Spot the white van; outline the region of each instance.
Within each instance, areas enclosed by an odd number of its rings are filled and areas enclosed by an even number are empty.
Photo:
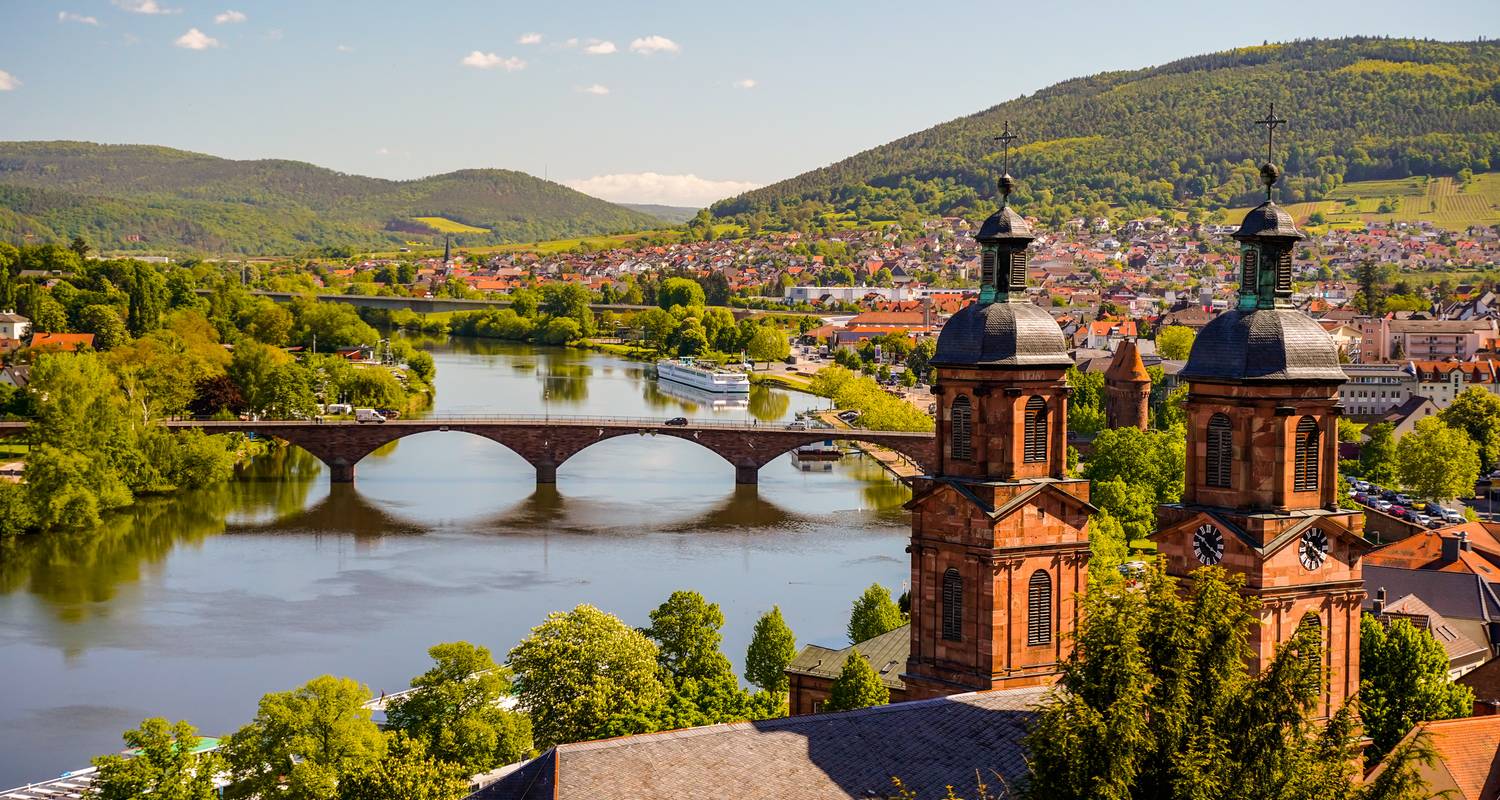
[[[354,412],[356,422],[361,423],[371,422],[383,424],[387,419],[371,408],[356,408]]]

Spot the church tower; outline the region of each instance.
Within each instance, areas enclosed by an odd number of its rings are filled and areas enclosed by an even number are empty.
[[[1338,349],[1327,332],[1291,304],[1292,249],[1303,238],[1290,215],[1270,199],[1280,171],[1270,160],[1271,135],[1279,121],[1273,111],[1261,124],[1268,125],[1268,162],[1260,169],[1268,199],[1249,213],[1232,237],[1240,243],[1240,287],[1237,306],[1214,319],[1199,334],[1180,377],[1190,382],[1186,406],[1186,471],[1183,503],[1161,506],[1156,541],[1170,573],[1185,578],[1202,565],[1218,565],[1246,576],[1245,591],[1261,600],[1260,623],[1251,633],[1252,665],[1259,672],[1302,625],[1317,627],[1327,685],[1320,713],[1327,715],[1357,690],[1359,679],[1359,614],[1364,594],[1361,561],[1369,546],[1362,537],[1363,514],[1338,507],[1338,387],[1346,378],[1339,365]]]
[[[981,285],[978,300],[960,310],[944,326],[931,362],[936,371],[938,459],[933,474],[920,479],[911,502],[910,655],[902,678],[910,700],[976,690],[1052,683],[1071,648],[1070,635],[1078,620],[1077,594],[1084,588],[1088,555],[1088,483],[1066,475],[1067,368],[1072,365],[1063,335],[1050,314],[1026,299],[1027,249],[1034,236],[1027,222],[1008,203],[1014,180],[1006,173],[999,180],[1002,207],[984,222],[977,235],[981,253]],[[1000,139],[1009,147],[1009,127]]]
[[[1135,341],[1127,338],[1118,344],[1105,375],[1105,401],[1106,425],[1110,428],[1132,427],[1145,430],[1149,423],[1149,398],[1151,390],[1151,379],[1145,368]]]

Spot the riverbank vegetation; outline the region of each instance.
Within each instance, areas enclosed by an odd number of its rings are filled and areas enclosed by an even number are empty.
[[[102,756],[95,759],[99,800],[138,797],[144,786],[163,796],[208,800],[197,774],[221,775],[229,780],[222,797],[231,799],[276,796],[294,800],[386,800],[397,797],[455,800],[468,794],[468,777],[523,760],[552,745],[626,734],[785,716],[787,702],[785,669],[795,654],[795,638],[776,607],[761,616],[746,655],[748,677],[760,690],[746,692],[720,648],[723,612],[696,592],[678,590],[649,614],[650,625],[639,630],[590,605],[551,614],[508,653],[506,666],[497,663],[487,648],[460,641],[431,647],[432,668],[412,679],[413,691],[387,700],[384,730],[374,722],[372,691],[352,679],[323,675],[291,691],[263,695],[255,719],[224,739],[221,747],[192,755],[203,743],[192,725],[152,717],[123,735],[127,743],[144,749],[134,757]]]
[[[811,382],[811,392],[832,399],[837,408],[860,411],[859,421],[862,426],[874,430],[907,431],[933,431],[936,423],[931,416],[910,403],[889,393],[872,377],[857,374],[843,367],[835,365],[818,370]]]
[[[634,312],[594,312],[590,304],[610,301],[576,283],[546,283],[537,288],[522,288],[509,293],[510,307],[472,311],[423,314],[408,310],[366,309],[365,318],[378,326],[432,335],[447,334],[551,345],[578,346],[620,345],[614,352],[629,357],[657,358],[669,356],[690,356],[717,363],[782,361],[790,355],[790,337],[809,329],[817,320],[805,317],[779,318],[767,315],[737,319],[729,308],[706,305],[708,298],[698,282],[685,278],[671,277],[651,286],[650,294],[658,306]],[[632,280],[624,291],[639,301],[642,290]]]
[[[103,513],[131,504],[137,496],[199,488],[229,479],[237,465],[266,447],[237,434],[172,433],[161,422],[186,415],[232,418],[237,415],[312,417],[327,402],[407,410],[429,402],[434,368],[431,356],[400,342],[383,347],[379,334],[350,308],[301,299],[285,307],[252,295],[213,267],[174,267],[131,260],[87,260],[88,246],[77,240],[70,245],[0,246],[0,308],[16,307],[38,333],[75,335],[57,345],[21,346],[4,356],[13,384],[0,384],[0,414],[31,423],[22,436],[25,465],[21,484],[0,484],[0,533],[98,526]]]

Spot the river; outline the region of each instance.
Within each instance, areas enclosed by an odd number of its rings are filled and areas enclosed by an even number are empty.
[[[121,749],[120,732],[151,716],[187,719],[207,735],[226,734],[250,719],[263,692],[288,690],[323,672],[351,676],[377,692],[401,689],[428,666],[427,646],[461,639],[489,646],[499,658],[549,612],[592,603],[638,626],[676,588],[699,590],[725,612],[724,650],[740,669],[756,616],[778,603],[801,643],[842,646],[849,605],[872,580],[899,590],[906,578],[907,490],[863,457],[846,457],[829,472],[802,472],[785,455],[761,469],[759,487],[736,487],[730,464],[690,442],[668,437],[618,437],[590,447],[561,466],[555,486],[537,486],[532,467],[500,444],[465,434],[434,432],[401,439],[359,463],[357,484],[331,486],[322,465],[298,449],[281,450],[250,465],[238,480],[209,490],[143,501],[94,531],[24,538],[0,544],[0,789],[85,766],[91,756]],[[785,420],[826,400],[757,386],[743,407],[724,408],[659,387],[645,365],[594,352],[456,339],[431,345],[438,369],[433,413],[512,413]]]

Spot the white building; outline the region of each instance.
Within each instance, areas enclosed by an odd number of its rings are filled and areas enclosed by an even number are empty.
[[[24,339],[30,332],[30,322],[27,318],[8,310],[0,313],[0,338],[17,339]]]

